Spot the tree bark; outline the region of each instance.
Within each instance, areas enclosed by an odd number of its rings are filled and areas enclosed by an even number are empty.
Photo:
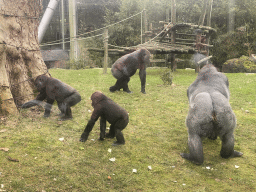
[[[39,18],[41,10],[40,0],[0,0],[0,74],[0,114],[5,114],[17,112],[17,107],[34,97],[35,88],[33,84],[35,78],[39,75],[48,73],[47,68],[42,58],[38,41],[38,34]]]

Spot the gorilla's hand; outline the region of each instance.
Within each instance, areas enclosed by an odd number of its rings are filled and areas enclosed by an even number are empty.
[[[80,140],[78,141],[83,142],[87,141],[88,137],[88,136],[89,135],[84,132],[81,136]]]
[[[41,101],[34,100],[32,100],[22,105],[21,108],[28,108],[32,107],[36,105],[39,105],[37,104]]]

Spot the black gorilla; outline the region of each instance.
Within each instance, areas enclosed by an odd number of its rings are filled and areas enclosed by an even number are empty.
[[[130,81],[130,77],[134,75],[139,68],[139,74],[141,82],[141,92],[146,94],[145,90],[146,76],[146,67],[150,62],[150,54],[148,50],[144,49],[140,49],[129,54],[123,56],[116,61],[113,65],[111,70],[112,74],[117,80],[115,85],[109,88],[110,91],[113,92],[117,90],[124,89],[122,90],[128,93],[132,93],[131,92],[128,87],[128,82]]]
[[[94,92],[91,97],[92,103],[94,110],[88,123],[84,131],[81,136],[80,140],[81,142],[85,142],[88,138],[89,134],[98,118],[101,117],[100,122],[100,140],[104,140],[105,136],[107,137],[108,138],[112,138],[116,137],[117,141],[113,145],[118,145],[125,144],[125,141],[123,135],[121,131],[126,127],[129,121],[129,117],[127,112],[117,104],[109,98],[102,93],[100,92]],[[107,121],[111,124],[109,132],[105,135],[106,125],[106,121]]]
[[[219,136],[222,141],[222,147],[220,153],[222,158],[239,157],[243,155],[243,153],[234,150],[234,136],[233,132],[235,128],[236,124],[236,118],[233,112],[229,103],[229,83],[227,77],[223,74],[217,71],[215,67],[211,64],[206,64],[201,70],[198,75],[196,80],[190,85],[187,91],[187,95],[189,100],[189,110],[188,115],[186,119],[186,124],[188,128],[188,138],[189,154],[181,153],[182,157],[191,161],[196,164],[202,164],[204,160],[203,153],[202,138],[207,137],[214,140]]]
[[[45,106],[45,110],[44,117],[49,117],[51,110],[52,105],[55,100],[57,101],[58,107],[60,109],[61,113],[61,120],[65,120],[73,118],[72,117],[71,106],[73,106],[76,104],[81,101],[81,97],[79,93],[73,88],[57,79],[43,75],[41,75],[36,78],[35,83],[36,86],[38,91],[40,92],[37,96],[35,100],[32,100],[26,103],[21,106],[23,108],[29,108],[38,104],[45,99],[47,100],[47,104]]]

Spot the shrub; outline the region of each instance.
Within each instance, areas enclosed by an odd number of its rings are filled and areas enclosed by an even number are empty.
[[[249,57],[245,56],[241,56],[240,58],[231,59],[225,62],[222,67],[222,71],[228,73],[236,73],[243,72],[252,73],[256,72],[256,65]]]
[[[172,75],[171,70],[167,70],[163,71],[160,75],[162,80],[165,86],[166,85],[171,85],[172,83],[173,76]]]

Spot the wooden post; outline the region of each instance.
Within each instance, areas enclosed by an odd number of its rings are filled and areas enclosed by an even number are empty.
[[[209,3],[207,13],[207,26],[209,26],[210,28],[211,24],[211,16],[212,8],[213,0],[209,0]]]
[[[104,63],[103,70],[103,74],[107,74],[108,60],[108,29],[107,27],[104,31],[104,35],[103,39],[104,37],[103,42],[104,40],[103,44],[104,42]]]
[[[171,22],[174,26],[176,23],[176,2],[177,1],[173,0],[171,2]],[[171,53],[171,69],[172,71],[176,71],[177,65],[175,59],[175,54],[173,53]],[[171,35],[171,44],[175,44],[175,40],[176,32],[172,30]]]
[[[145,29],[144,33],[148,31],[148,27],[147,14],[145,9],[144,11],[144,31]],[[147,42],[148,40],[148,38],[145,34],[145,38],[144,42]]]
[[[228,31],[229,33],[234,31],[235,14],[235,9],[234,11],[235,7],[235,0],[229,0],[229,9],[228,24]]]
[[[62,40],[62,49],[65,50],[65,29],[64,31],[65,26],[65,22],[64,7],[64,0],[61,0],[61,26]]]
[[[166,22],[169,23],[170,22],[169,19],[170,21],[169,14],[169,7],[167,7],[166,10]],[[169,67],[168,64],[169,64],[168,61],[168,54],[165,54],[165,67]],[[168,39],[168,41],[169,41],[169,40]]]
[[[76,22],[76,4],[75,0],[69,0],[69,21],[70,37],[70,59],[71,61],[75,61],[77,58],[77,48],[76,31],[77,27]]]
[[[176,24],[176,2],[177,1],[173,0],[171,2],[171,20],[172,24]]]

